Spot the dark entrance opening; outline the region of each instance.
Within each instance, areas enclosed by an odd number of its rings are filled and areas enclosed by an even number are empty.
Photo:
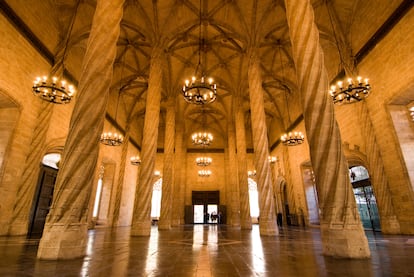
[[[381,230],[379,214],[376,200],[371,184],[367,170],[362,166],[358,166],[350,168],[350,177],[358,210],[360,215],[361,221],[364,228],[365,229],[376,231],[380,231]]]
[[[28,236],[30,238],[40,238],[42,235],[44,226],[46,221],[46,217],[52,204],[53,194],[56,178],[58,171],[57,169],[43,165],[40,173],[36,191],[34,197],[33,205],[30,214]]]
[[[196,223],[205,224],[211,223],[216,224],[225,224],[226,218],[226,206],[220,204],[219,191],[192,191],[192,207],[186,207],[186,223],[189,223],[198,224]]]

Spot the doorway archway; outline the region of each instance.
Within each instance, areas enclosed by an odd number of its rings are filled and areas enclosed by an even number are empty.
[[[29,220],[29,224],[28,237],[33,238],[40,238],[43,232],[44,227],[46,220],[46,218],[53,200],[53,195],[57,174],[58,174],[59,164],[61,157],[60,153],[49,153],[44,156],[42,161],[42,165],[39,176],[37,187],[35,192],[34,199],[31,211]]]
[[[349,169],[349,173],[350,179],[352,185],[357,206],[364,229],[370,229],[374,231],[380,231],[381,229],[379,214],[376,199],[372,188],[367,169],[363,166],[354,166]]]
[[[258,219],[260,215],[259,202],[258,193],[257,184],[253,179],[249,178],[248,178],[249,198],[250,210],[250,214],[253,223],[258,223]]]

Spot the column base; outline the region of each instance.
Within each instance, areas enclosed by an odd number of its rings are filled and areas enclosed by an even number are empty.
[[[242,230],[251,230],[252,228],[252,222],[249,220],[241,220],[240,222],[240,226]]]
[[[276,222],[271,220],[272,221],[264,221],[260,218],[259,224],[260,234],[260,235],[265,236],[275,236],[279,235],[279,231]]]
[[[86,252],[87,238],[87,223],[72,224],[68,225],[62,224],[46,224],[43,233],[43,235],[40,241],[37,254],[37,259],[48,260],[73,259],[85,256]]]
[[[133,223],[130,234],[132,236],[150,236],[151,230],[151,222],[149,221],[147,222],[137,223]]]
[[[171,222],[171,226],[174,227],[178,227],[180,224],[180,220],[178,219],[173,219]]]
[[[24,222],[19,221],[15,221],[11,224],[9,229],[8,231],[8,235],[12,236],[16,236],[27,235],[28,233],[29,226],[28,225],[28,220]]]
[[[361,225],[350,225],[343,227],[343,225],[333,226],[328,225],[330,224],[321,224],[321,238],[322,242],[323,254],[327,256],[331,256],[341,258],[351,258],[362,259],[370,257],[370,252],[367,239]]]
[[[413,235],[414,233],[414,220],[413,222],[412,218],[405,218],[401,219],[401,217],[399,221],[400,230],[400,234],[409,235]]]
[[[8,221],[0,221],[0,236],[5,236],[9,235],[9,228],[10,222]]]
[[[399,221],[397,220],[396,216],[389,216],[387,217],[381,217],[381,232],[384,234],[400,234],[401,232]]]
[[[169,230],[171,229],[171,225],[170,222],[163,220],[159,220],[158,223],[158,230]]]

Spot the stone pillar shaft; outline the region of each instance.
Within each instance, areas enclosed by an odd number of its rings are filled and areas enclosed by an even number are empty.
[[[163,174],[162,193],[161,212],[160,219],[158,223],[158,228],[161,230],[166,230],[170,229],[171,225],[172,217],[172,196],[174,185],[174,180],[173,175],[174,171],[174,156],[175,134],[175,99],[170,99],[170,100],[167,106],[166,115],[166,119],[164,147],[164,159]]]
[[[237,179],[238,174],[237,171],[237,160],[236,149],[235,132],[234,121],[230,120],[228,124],[228,157],[229,171],[227,183],[226,187],[228,192],[228,205],[229,207],[227,217],[227,224],[234,226],[240,226],[240,210],[239,191]]]
[[[256,171],[259,198],[260,218],[259,223],[261,235],[278,235],[278,229],[276,223],[272,183],[272,178],[268,161],[269,152],[265,111],[264,110],[264,104],[261,73],[260,66],[260,61],[255,48],[250,50],[248,73],[249,89],[252,129],[254,150],[255,154],[254,162]]]
[[[148,89],[146,101],[146,106],[143,133],[141,157],[140,184],[136,191],[135,201],[132,221],[131,236],[149,236],[151,227],[151,202],[153,190],[154,170],[156,157],[160,108],[161,95],[162,91],[162,66],[163,62],[162,57],[162,49],[155,47],[152,51],[149,77],[148,84]]]
[[[302,104],[304,111],[304,116],[307,138],[309,142],[311,160],[317,183],[318,194],[321,211],[321,230],[324,255],[355,258],[364,258],[370,256],[368,245],[360,220],[349,178],[348,165],[343,152],[339,129],[334,116],[332,101],[327,92],[329,88],[329,82],[324,63],[323,53],[319,43],[319,33],[315,23],[312,6],[309,0],[285,0],[286,13],[292,47],[292,56],[295,63],[298,83],[300,90]]]
[[[246,229],[248,230],[252,229],[252,223],[250,213],[249,195],[248,184],[247,167],[246,142],[245,127],[244,114],[242,106],[242,100],[241,96],[236,96],[235,112],[236,138],[237,153],[238,179],[239,188],[240,212],[240,225],[242,229]]]
[[[401,232],[399,223],[395,213],[394,206],[392,202],[392,195],[389,187],[389,183],[384,168],[383,160],[377,143],[373,126],[369,114],[365,101],[361,105],[360,117],[362,126],[361,131],[365,140],[368,168],[376,199],[378,203],[378,209],[381,221],[381,232],[385,234],[398,234]]]
[[[41,160],[45,150],[46,138],[52,115],[54,105],[45,101],[41,101],[41,105],[33,133],[30,147],[30,151],[28,154],[20,183],[18,187],[13,214],[9,228],[9,235],[24,235],[28,233],[29,223],[30,218],[29,214],[31,208],[39,174],[39,167],[38,165]],[[69,38],[67,35],[66,38],[60,42],[55,59],[55,63],[51,69],[50,76],[62,76],[64,68],[63,66],[66,43]]]
[[[172,226],[177,226],[181,224],[181,219],[184,213],[184,202],[181,195],[184,190],[184,178],[182,178],[183,171],[182,166],[184,162],[184,157],[183,153],[184,149],[183,138],[183,121],[178,121],[176,125],[175,142],[175,161],[181,161],[174,164],[173,198],[173,213]]]
[[[120,31],[120,22],[122,18],[124,0],[118,0],[108,1],[98,0],[85,55],[82,66],[76,103],[72,116],[68,135],[62,159],[62,166],[57,177],[53,201],[38,249],[38,259],[67,259],[80,257],[85,254],[87,238],[87,222],[88,206],[94,173],[98,156],[99,140],[103,127],[104,119],[109,93],[113,69],[113,65],[116,54],[116,45]]]
[[[124,142],[122,146],[121,158],[119,166],[118,179],[115,192],[115,200],[112,217],[110,215],[111,220],[109,221],[111,222],[113,227],[115,227],[119,225],[119,219],[121,206],[122,196],[124,188],[124,184],[126,164],[129,160],[127,156],[128,153],[129,141],[130,124],[128,122],[125,131]]]

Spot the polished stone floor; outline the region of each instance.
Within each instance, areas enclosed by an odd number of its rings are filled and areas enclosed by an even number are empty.
[[[170,231],[158,231],[154,225],[150,237],[130,237],[129,228],[99,229],[89,231],[87,254],[84,258],[66,261],[43,261],[35,259],[39,240],[16,237],[0,237],[0,276],[169,276],[183,277],[188,276],[307,276],[414,276],[414,236],[386,236],[379,233],[367,232],[372,258],[362,260],[338,259],[322,256],[321,251],[320,231],[316,228],[282,228],[278,237],[260,237],[257,224],[251,231],[244,231],[222,225],[189,225],[175,228]]]

